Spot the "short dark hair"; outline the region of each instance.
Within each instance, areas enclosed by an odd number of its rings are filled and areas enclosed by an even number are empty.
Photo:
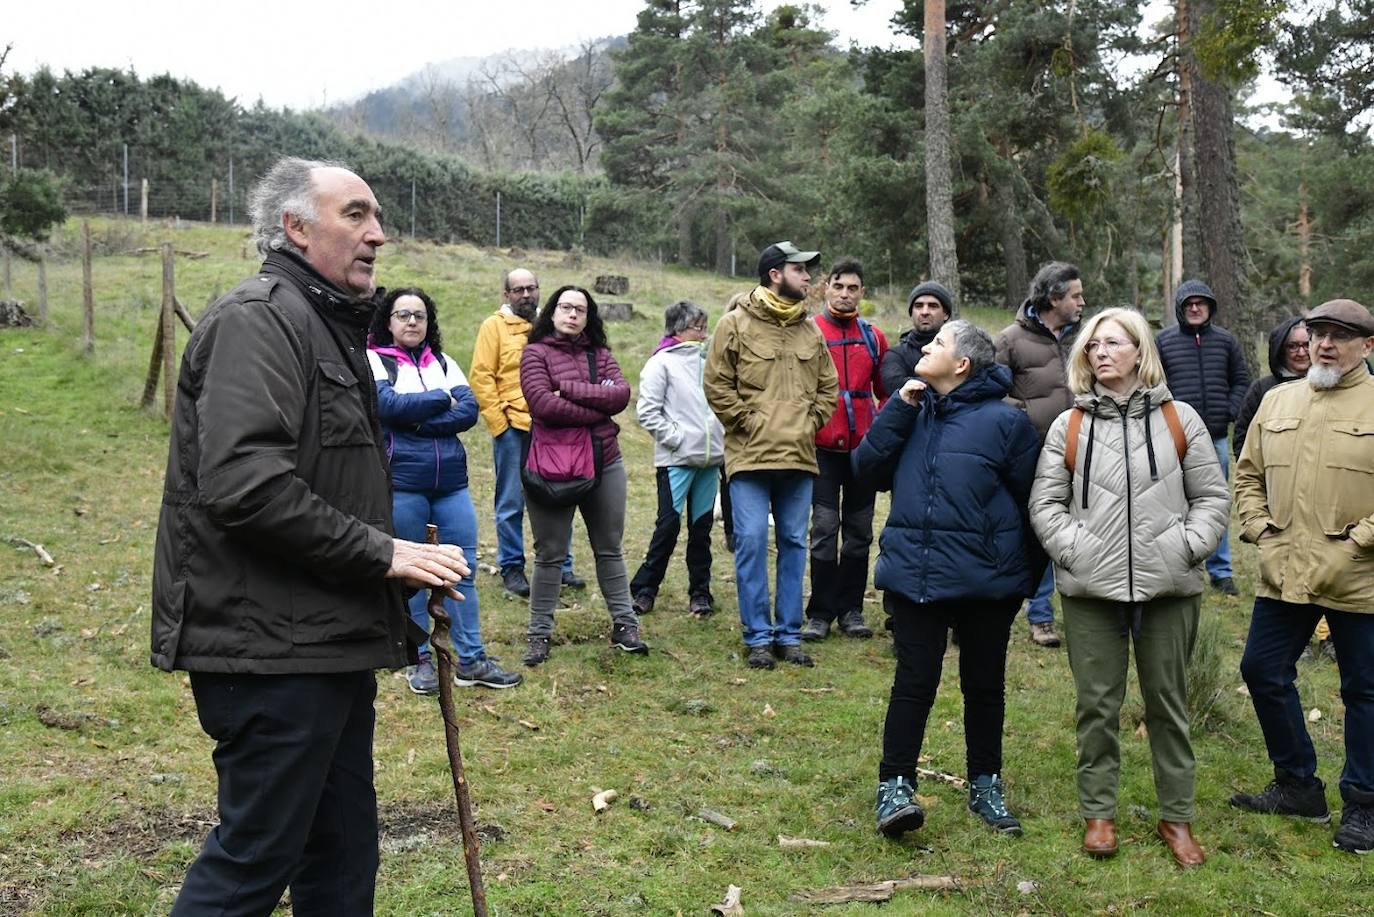
[[[864,273],[861,263],[854,257],[844,257],[835,262],[827,275],[828,281],[832,281],[845,274],[852,274],[858,276],[861,286],[864,282]]]
[[[1076,265],[1065,262],[1052,261],[1045,264],[1038,270],[1030,285],[1027,297],[1037,309],[1048,307],[1052,300],[1062,298],[1068,291],[1069,284],[1075,280],[1081,280],[1081,272]]]
[[[596,303],[590,291],[575,285],[564,285],[555,290],[548,298],[536,316],[527,338],[528,342],[534,342],[555,334],[552,315],[562,294],[569,291],[576,291],[584,296],[588,304],[587,321],[584,332],[593,346],[610,348],[603,323],[600,318]]]
[[[390,314],[397,300],[405,296],[415,296],[425,304],[427,314],[426,337],[422,343],[428,345],[431,351],[437,356],[441,353],[441,336],[435,303],[431,297],[419,287],[406,287],[388,291],[385,297],[374,311],[369,329],[368,342],[379,346],[389,346],[395,343],[389,326]]]

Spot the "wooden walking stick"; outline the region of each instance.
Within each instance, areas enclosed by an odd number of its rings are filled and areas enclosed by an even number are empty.
[[[479,845],[473,818],[469,788],[462,761],[458,723],[454,711],[452,692],[455,661],[450,637],[451,621],[444,604],[446,588],[433,586],[430,590],[427,609],[434,622],[430,643],[436,659],[439,683],[439,704],[444,722],[446,747],[455,790],[464,855],[474,909],[474,917],[489,917],[480,866]],[[429,524],[425,528],[429,544],[439,544],[439,531],[437,525]]]

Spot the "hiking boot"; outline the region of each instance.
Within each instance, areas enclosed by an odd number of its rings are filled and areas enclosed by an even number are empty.
[[[876,798],[877,829],[887,837],[896,838],[908,831],[919,829],[924,824],[924,813],[921,807],[914,799],[914,786],[903,777],[899,776],[880,781]]]
[[[999,775],[977,775],[970,783],[968,809],[999,833],[1011,836],[1022,836],[1022,829],[1020,823],[1007,809],[1004,796],[1004,787]]]
[[[774,643],[773,652],[777,659],[798,666],[813,667],[815,662],[798,644],[783,645]]]
[[[523,676],[517,673],[508,672],[491,659],[485,656],[468,665],[459,664],[454,675],[454,685],[461,687],[472,687],[477,686],[495,689],[511,688],[520,684],[523,680]]]
[[[700,618],[706,618],[714,613],[714,602],[711,596],[703,594],[700,594],[691,596],[689,604],[689,612],[694,616]]]
[[[818,641],[827,639],[830,627],[830,622],[819,618],[807,618],[800,631],[801,639],[807,641]]]
[[[1227,576],[1225,577],[1212,577],[1211,582],[1212,588],[1224,595],[1231,597],[1239,596],[1239,591],[1235,585],[1233,577]]]
[[[528,597],[530,593],[530,585],[523,568],[518,566],[513,566],[502,569],[501,574],[504,588],[513,594],[522,597]]]
[[[643,590],[636,594],[632,601],[632,607],[636,615],[641,615],[651,612],[654,606],[656,598],[656,594],[647,590]]]
[[[532,635],[528,637],[528,646],[522,660],[523,664],[530,667],[538,666],[546,661],[550,655],[550,640],[548,636]]]
[[[841,615],[838,621],[838,629],[843,635],[854,638],[866,639],[873,637],[873,631],[866,625],[861,609],[851,609]]]
[[[1337,663],[1337,656],[1336,649],[1333,642],[1330,638],[1326,638],[1319,641],[1317,645],[1316,658],[1323,658],[1333,663]]]
[[[649,647],[641,638],[639,628],[636,624],[617,624],[613,625],[610,641],[612,647],[630,653],[643,655],[649,653]]]
[[[1049,648],[1058,648],[1061,644],[1061,640],[1054,627],[1053,622],[1047,623],[1030,623],[1030,630],[1031,639],[1038,646]]]
[[[1276,779],[1270,782],[1264,791],[1258,794],[1235,794],[1229,799],[1232,806],[1250,811],[1267,814],[1289,815],[1324,824],[1330,822],[1330,815],[1324,793],[1324,784],[1316,777],[1310,782],[1301,782],[1289,779]]]
[[[571,570],[564,570],[561,575],[561,586],[571,589],[578,590],[586,588],[586,581]]]
[[[1343,807],[1340,826],[1333,839],[1333,846],[1338,849],[1358,854],[1367,854],[1374,850],[1374,804],[1365,804],[1346,802]]]
[[[747,664],[750,668],[763,669],[773,669],[775,665],[772,649],[770,645],[764,645],[749,647],[746,660]]]
[[[419,695],[432,695],[438,692],[439,686],[439,679],[433,663],[431,653],[420,653],[419,664],[407,668],[407,684],[412,693]]]

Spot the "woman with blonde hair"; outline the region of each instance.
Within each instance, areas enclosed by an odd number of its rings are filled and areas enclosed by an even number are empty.
[[[1204,562],[1220,540],[1229,516],[1229,497],[1208,429],[1194,409],[1171,398],[1151,329],[1138,311],[1115,307],[1086,320],[1069,355],[1068,380],[1075,406],[1054,420],[1041,453],[1030,500],[1030,519],[1055,568],[1076,691],[1077,789],[1085,825],[1084,852],[1099,858],[1117,853],[1115,821],[1120,757],[1119,716],[1126,685],[1130,648],[1134,644],[1159,808],[1158,834],[1180,866],[1198,866],[1205,858],[1189,827],[1195,813],[1195,761],[1189,737],[1186,668],[1196,637],[1205,578]]]

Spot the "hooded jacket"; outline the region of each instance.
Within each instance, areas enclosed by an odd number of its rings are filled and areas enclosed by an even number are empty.
[[[927,388],[919,410],[896,396],[890,399],[852,458],[856,475],[890,482],[892,508],[882,532],[874,582],[878,589],[893,591],[918,604],[956,599],[1025,597],[1035,593],[1045,561],[1030,526],[1026,509],[1039,449],[1039,436],[1024,413],[1003,402],[1012,382],[1007,368],[994,363],[942,397]]]
[[[559,427],[590,426],[592,434],[600,440],[604,465],[609,465],[620,456],[618,441],[619,426],[612,418],[626,408],[630,398],[630,388],[609,349],[605,347],[593,347],[585,333],[569,339],[555,333],[525,345],[520,361],[520,382],[533,420],[546,425]],[[597,371],[597,382],[591,382],[588,354],[593,352]]]
[[[1374,613],[1374,378],[1362,363],[1343,375],[1333,389],[1317,390],[1306,384],[1279,386],[1261,403],[1236,469],[1236,493],[1241,539],[1259,546],[1259,579],[1255,594],[1297,604],[1315,604],[1346,612]]]
[[[1040,456],[1030,500],[1031,521],[1054,565],[1056,586],[1063,595],[1127,603],[1144,603],[1160,597],[1201,595],[1205,584],[1204,562],[1220,541],[1229,519],[1229,497],[1209,432],[1196,412],[1186,404],[1175,402],[1188,447],[1180,465],[1172,434],[1158,406],[1172,398],[1164,384],[1135,390],[1124,403],[1101,387],[1075,398],[1075,406],[1084,410],[1073,473],[1064,466],[1070,413],[1065,411],[1052,425]]]
[[[888,350],[886,336],[875,326],[868,324],[869,333],[877,354],[876,360],[870,352],[858,322],[866,321],[857,316],[843,321],[824,309],[813,319],[826,340],[828,349],[836,368],[838,391],[836,410],[816,435],[817,446],[823,449],[848,453],[856,447],[871,426],[885,396],[885,390],[880,377],[881,360]]]
[[[996,340],[996,360],[1011,369],[1012,383],[1009,400],[1015,406],[1025,410],[1042,439],[1055,419],[1074,403],[1067,382],[1068,355],[1078,333],[1079,323],[1070,324],[1058,338],[1041,320],[1032,301],[1028,299],[1022,305],[1015,322],[1001,331]]]
[[[922,349],[938,334],[938,329],[931,332],[921,332],[914,328],[910,328],[901,335],[897,344],[886,351],[881,360],[880,373],[883,387],[889,398],[895,397],[906,382],[917,377],[913,368],[923,355]]]
[[[1156,338],[1168,385],[1176,401],[1191,405],[1203,419],[1213,439],[1225,438],[1231,423],[1237,416],[1250,381],[1249,374],[1239,342],[1231,333],[1214,324],[1219,309],[1216,300],[1207,284],[1197,280],[1189,280],[1180,285],[1175,296],[1176,325],[1159,331]],[[1199,328],[1193,329],[1185,322],[1184,303],[1192,296],[1201,296],[1211,303],[1208,320]]]
[[[1254,381],[1247,390],[1237,415],[1232,439],[1234,457],[1239,458],[1252,420],[1265,394],[1276,385],[1304,378],[1288,371],[1285,365],[1285,350],[1288,338],[1294,329],[1303,322],[1302,316],[1294,316],[1279,323],[1269,334],[1268,363],[1271,374]]]
[[[481,415],[493,437],[497,437],[511,427],[524,431],[530,428],[530,413],[520,382],[521,356],[532,324],[505,305],[482,322],[477,333],[469,374],[469,384],[480,408]]]
[[[261,674],[350,672],[405,664],[406,608],[399,580],[385,578],[393,555],[391,486],[363,340],[374,305],[339,292],[299,258],[274,252],[256,273],[208,308],[187,342],[180,369],[153,569],[152,663],[163,670]]]
[[[654,464],[659,468],[681,466],[704,467],[721,465],[724,460],[724,430],[707,403],[703,387],[705,352],[701,345],[689,341],[665,345],[650,357],[640,374],[640,387],[636,407],[638,421],[654,438]]]
[[[451,359],[437,357],[426,344],[415,352],[396,345],[369,346],[368,358],[377,390],[378,410],[384,433],[394,488],[410,492],[450,493],[468,487],[466,452],[457,434],[471,428],[477,422],[478,406],[461,370]],[[396,382],[392,384],[382,356],[395,360]]]
[[[821,332],[803,313],[798,320],[783,326],[750,297],[719,319],[708,349],[704,383],[707,400],[724,428],[727,475],[756,470],[795,470],[817,474],[815,435],[836,410],[838,389],[836,370]]]

